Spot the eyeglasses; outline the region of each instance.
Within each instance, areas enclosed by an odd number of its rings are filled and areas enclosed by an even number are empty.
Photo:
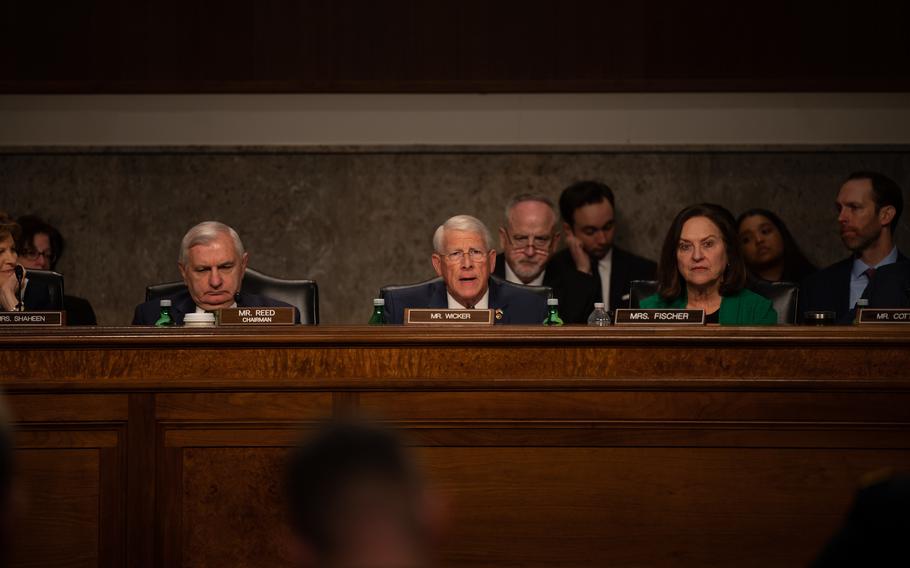
[[[506,235],[511,247],[511,248],[519,250],[525,249],[530,246],[536,251],[547,253],[548,252],[553,241],[553,236],[549,235],[545,236],[511,235],[507,233]]]
[[[483,261],[488,253],[484,251],[477,250],[472,248],[467,251],[458,250],[445,254],[439,255],[444,258],[446,262],[453,264],[462,262],[466,254],[474,262],[479,262]]]
[[[56,255],[50,251],[45,252],[41,252],[33,250],[27,250],[22,252],[21,256],[31,261],[35,261],[40,257],[44,257],[49,263],[53,263],[56,259]]]

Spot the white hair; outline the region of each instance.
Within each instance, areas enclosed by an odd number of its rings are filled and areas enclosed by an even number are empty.
[[[457,215],[450,218],[437,228],[433,237],[433,247],[436,253],[444,254],[443,246],[444,242],[445,232],[449,230],[471,232],[479,234],[483,240],[484,246],[488,251],[492,249],[492,241],[490,233],[484,223],[475,217],[468,215]]]
[[[187,261],[189,249],[195,246],[208,244],[215,240],[221,234],[228,234],[232,240],[238,257],[242,257],[245,252],[244,247],[237,232],[231,227],[216,221],[206,221],[196,225],[187,231],[182,240],[178,261],[181,265],[185,265]]]

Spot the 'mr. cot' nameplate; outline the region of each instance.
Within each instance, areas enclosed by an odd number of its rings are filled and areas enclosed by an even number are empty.
[[[647,324],[652,325],[657,324],[662,325],[666,324],[677,325],[704,325],[704,311],[699,309],[616,309],[615,314],[615,325],[636,325]]]
[[[295,312],[293,307],[265,307],[259,308],[247,307],[245,308],[226,308],[219,310],[219,325],[234,326],[294,325],[295,321]]]
[[[459,324],[482,325],[492,325],[494,322],[494,309],[475,309],[469,310],[447,309],[415,309],[405,309],[405,324]]]
[[[910,309],[886,309],[864,308],[860,310],[859,324],[877,324],[881,323],[892,324],[910,324]]]
[[[0,312],[0,325],[5,326],[63,326],[65,322],[63,312],[57,311],[33,311],[29,312]]]

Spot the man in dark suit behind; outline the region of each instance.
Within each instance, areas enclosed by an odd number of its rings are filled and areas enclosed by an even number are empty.
[[[227,225],[212,220],[196,225],[187,232],[182,241],[178,266],[187,288],[170,297],[172,303],[171,314],[176,324],[181,325],[187,313],[209,311],[233,307],[292,307],[288,304],[262,296],[243,293],[240,289],[248,261],[248,256],[236,231]],[[136,306],[132,324],[137,325],[153,325],[159,317],[161,300],[152,300]],[[295,309],[295,320],[299,323],[299,312]]]
[[[907,259],[895,246],[894,233],[901,215],[903,204],[901,188],[890,178],[875,172],[855,172],[849,176],[840,189],[836,200],[841,240],[852,253],[849,257],[811,275],[800,284],[798,318],[802,321],[807,311],[835,311],[835,322],[844,324],[851,322],[855,305],[879,268]]]
[[[481,221],[469,215],[458,215],[449,219],[436,230],[433,239],[434,251],[431,258],[434,269],[441,280],[435,280],[422,286],[393,290],[387,290],[383,293],[386,321],[393,324],[403,324],[405,308],[471,309],[496,309],[496,323],[507,324],[541,324],[547,315],[546,300],[542,296],[517,286],[489,278],[496,264],[496,252],[493,248],[489,231]]]
[[[562,192],[559,203],[567,247],[554,255],[547,265],[545,284],[552,286],[556,297],[560,299],[560,313],[566,323],[585,323],[596,302],[604,302],[609,310],[627,307],[631,280],[654,280],[657,268],[656,263],[613,246],[615,231],[615,200],[612,190],[604,184],[596,181],[583,181],[571,185]]]
[[[868,299],[870,308],[910,308],[910,261],[902,261],[883,267],[877,271],[874,278],[869,284],[863,296]]]

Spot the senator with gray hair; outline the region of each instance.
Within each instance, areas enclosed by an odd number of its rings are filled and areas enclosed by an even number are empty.
[[[492,249],[492,240],[491,235],[484,223],[475,217],[468,215],[457,215],[450,218],[437,228],[433,237],[433,245],[434,251],[440,254],[444,254],[443,245],[446,231],[461,231],[477,233],[481,235],[487,252]]]
[[[219,234],[228,234],[233,242],[238,257],[242,257],[245,252],[243,244],[237,232],[229,226],[223,223],[216,221],[206,221],[198,224],[188,230],[182,240],[178,260],[181,265],[185,265],[187,261],[189,250],[195,246],[208,244],[215,240]]]

